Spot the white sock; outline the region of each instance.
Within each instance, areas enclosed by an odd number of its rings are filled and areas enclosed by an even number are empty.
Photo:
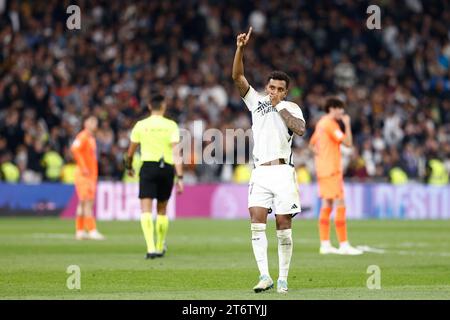
[[[252,245],[255,258],[261,275],[265,275],[269,276],[268,262],[267,253],[268,243],[265,231],[266,229],[266,224],[262,223],[251,223],[252,239]]]
[[[321,242],[321,246],[326,247],[331,247],[331,243],[330,240],[322,240]]]
[[[347,241],[342,242],[340,243],[340,247],[349,247],[349,242]]]
[[[286,229],[284,230],[277,230],[278,245],[279,265],[279,280],[287,281],[290,263],[292,255],[293,248],[292,235],[292,229]]]

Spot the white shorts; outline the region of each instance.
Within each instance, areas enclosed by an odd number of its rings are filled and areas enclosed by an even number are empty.
[[[248,200],[248,207],[262,207],[270,209],[269,213],[273,210],[277,215],[290,214],[295,214],[301,212],[301,209],[295,170],[292,166],[286,164],[283,165],[259,166],[253,169],[249,183]]]

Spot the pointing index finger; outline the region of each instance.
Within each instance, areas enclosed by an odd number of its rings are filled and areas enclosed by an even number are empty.
[[[252,28],[251,25],[247,34],[247,38],[249,38],[251,34],[252,30]]]

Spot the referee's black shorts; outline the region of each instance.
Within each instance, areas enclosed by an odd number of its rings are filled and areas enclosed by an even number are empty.
[[[139,199],[147,198],[156,199],[160,201],[167,201],[170,197],[174,182],[174,166],[169,164],[165,163],[162,169],[159,162],[143,162],[142,166],[140,170],[139,193]]]

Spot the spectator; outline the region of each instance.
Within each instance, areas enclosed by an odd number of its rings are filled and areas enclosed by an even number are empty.
[[[62,168],[64,164],[64,161],[60,154],[54,149],[48,146],[45,152],[42,157],[42,166],[45,171],[44,180],[52,182],[56,182],[61,180],[61,176]]]
[[[20,173],[18,168],[11,160],[11,154],[7,152],[0,154],[0,181],[6,181],[4,182],[14,183],[18,182],[20,177]]]
[[[231,82],[229,66],[232,60],[236,33],[244,32],[251,23],[255,34],[247,49],[248,77],[257,89],[263,89],[270,68],[286,70],[293,80],[289,97],[301,106],[307,122],[307,132],[311,133],[323,99],[327,94],[338,94],[345,99],[353,121],[354,150],[344,150],[346,166],[352,154],[358,156],[353,163],[364,164],[367,180],[384,180],[396,161],[403,161],[410,179],[425,181],[426,161],[435,150],[442,150],[439,160],[450,168],[450,41],[447,24],[450,4],[445,1],[424,2],[417,0],[407,0],[401,11],[394,1],[382,2],[383,26],[381,31],[364,29],[366,15],[360,14],[371,2],[327,1],[311,5],[308,1],[270,2],[255,0],[223,4],[215,1],[148,2],[144,0],[110,2],[100,1],[83,1],[82,31],[65,32],[65,1],[47,0],[44,6],[35,1],[0,1],[0,33],[0,137],[6,138],[6,146],[0,142],[0,148],[11,154],[11,160],[18,168],[22,182],[40,182],[44,176],[44,168],[40,165],[44,150],[49,146],[63,156],[79,129],[82,116],[93,112],[101,121],[98,140],[100,158],[100,179],[122,179],[121,156],[126,149],[130,128],[141,115],[152,92],[163,91],[168,98],[169,114],[198,141],[206,128],[249,128],[251,119]],[[215,182],[233,178],[229,166],[196,164],[192,160],[185,174],[185,182]],[[294,140],[294,153],[300,155],[309,172],[313,175],[312,155],[303,152],[306,145]],[[363,169],[350,166],[345,177],[359,176]],[[237,151],[225,148],[225,156]],[[190,153],[191,160],[202,155]],[[202,130],[194,131],[200,123]]]

